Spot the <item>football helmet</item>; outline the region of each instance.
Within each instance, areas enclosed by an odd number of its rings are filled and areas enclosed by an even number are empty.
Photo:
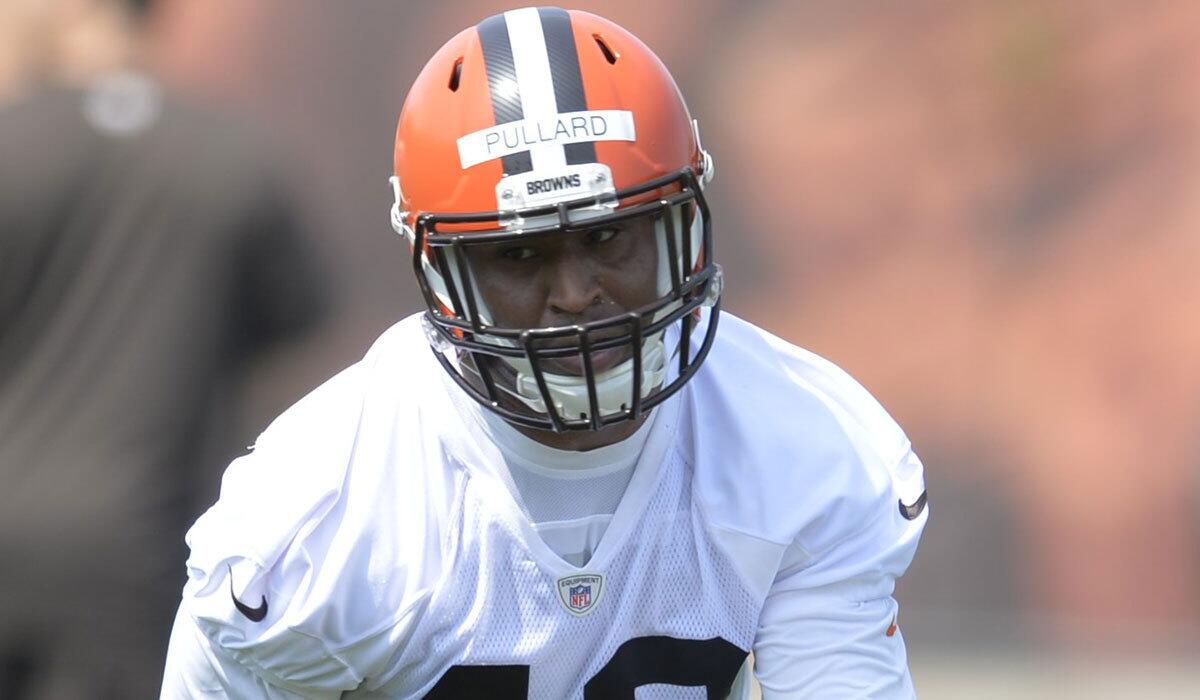
[[[681,388],[701,365],[714,339],[720,303],[722,273],[713,260],[712,221],[702,188],[713,178],[714,162],[700,144],[699,132],[670,73],[651,50],[619,25],[583,11],[528,7],[493,16],[451,38],[427,63],[407,95],[398,123],[394,155],[392,227],[411,244],[413,268],[427,307],[423,322],[435,355],[456,383],[474,399],[514,424],[555,431],[591,430],[640,417]],[[498,318],[481,292],[474,256],[481,246],[519,245],[548,237],[595,234],[635,220],[654,240],[657,299],[603,319],[546,327],[513,327]],[[615,348],[621,352],[618,364],[598,368],[594,358]],[[564,371],[562,359],[570,357],[578,373]]]

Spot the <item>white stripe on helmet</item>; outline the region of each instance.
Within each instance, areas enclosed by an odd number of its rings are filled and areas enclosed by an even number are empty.
[[[550,64],[538,8],[525,8],[506,12],[504,16],[508,30],[516,75],[525,119],[554,118],[558,113]],[[534,172],[550,169],[560,169],[566,165],[565,151],[561,144],[534,145],[529,149]]]

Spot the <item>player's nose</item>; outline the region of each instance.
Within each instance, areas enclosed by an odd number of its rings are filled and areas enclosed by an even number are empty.
[[[568,317],[559,319],[559,323],[580,321],[589,308],[599,305],[603,299],[603,290],[592,266],[580,255],[570,252],[566,252],[556,258],[550,277],[550,290],[547,302],[548,309],[556,315]]]

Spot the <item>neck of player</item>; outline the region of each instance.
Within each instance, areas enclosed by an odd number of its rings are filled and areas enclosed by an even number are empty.
[[[648,416],[644,415],[635,420],[625,421],[608,426],[597,431],[570,431],[559,433],[520,426],[513,426],[522,434],[542,444],[555,449],[571,451],[588,451],[617,443],[629,438],[644,424]]]

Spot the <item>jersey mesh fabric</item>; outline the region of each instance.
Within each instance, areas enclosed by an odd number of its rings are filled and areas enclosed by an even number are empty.
[[[500,450],[507,468],[504,475],[511,492],[546,543],[557,555],[576,566],[581,566],[589,560],[624,495],[641,452],[654,427],[656,411],[635,433],[619,443],[585,452],[573,452],[554,449],[537,443],[489,412],[482,415],[488,432]]]
[[[602,670],[622,645],[638,637],[663,636],[685,640],[723,639],[742,650],[750,650],[763,600],[744,585],[730,557],[711,538],[691,497],[691,469],[684,459],[673,449],[659,465],[643,465],[660,470],[643,511],[617,513],[636,520],[624,537],[585,573],[602,574],[604,582],[589,613],[579,617],[568,611],[558,596],[558,579],[586,572],[541,561],[512,514],[501,512],[490,490],[468,483],[452,561],[446,567],[455,573],[432,593],[425,614],[417,621],[408,645],[390,668],[346,697],[363,698],[417,698],[428,692],[451,666],[512,665],[529,666],[529,698],[551,700],[581,699],[585,684]],[[636,698],[681,697],[691,689],[649,683],[638,690]]]
[[[531,469],[528,464],[516,459],[506,459],[512,481],[532,522],[537,523],[577,519],[593,515],[614,513],[631,477],[636,460],[635,456],[619,463],[572,471],[563,470]]]
[[[633,464],[598,477],[566,480],[540,476],[519,468],[513,470],[511,474],[536,530],[548,546],[560,557],[576,566],[584,566],[591,557],[611,522],[612,515],[627,487],[633,472]]]

